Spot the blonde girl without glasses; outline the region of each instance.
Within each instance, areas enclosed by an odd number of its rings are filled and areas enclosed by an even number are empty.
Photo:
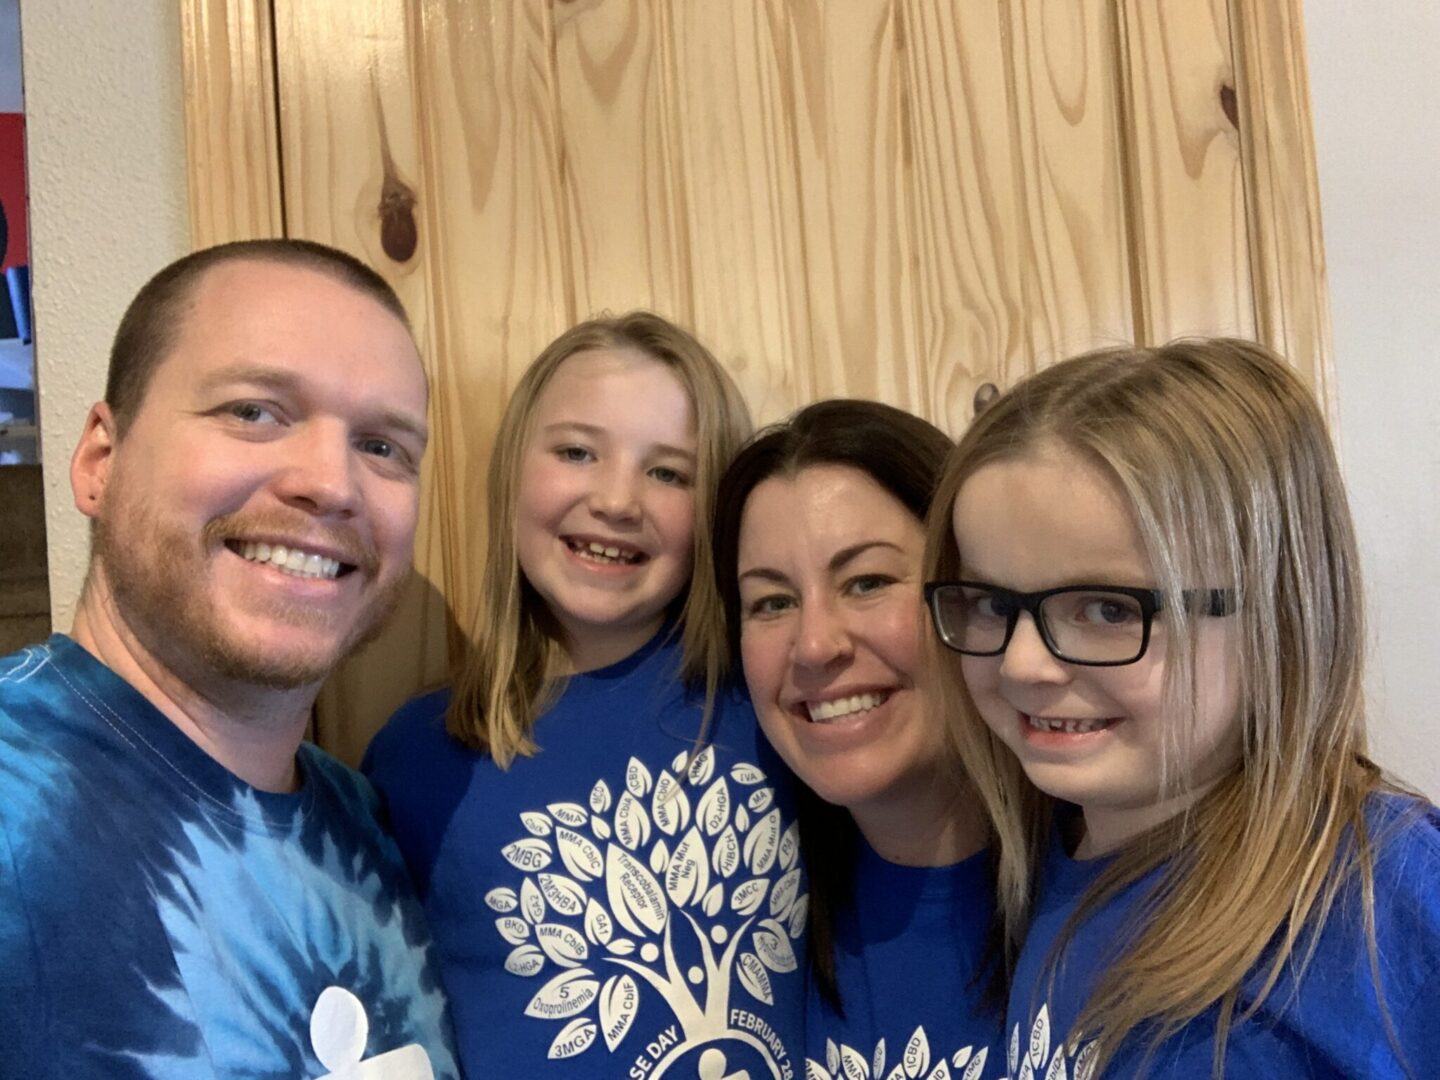
[[[945,655],[943,688],[968,767],[998,826],[1001,904],[1013,942],[1023,940],[1007,1014],[1011,1076],[1430,1076],[1440,1058],[1440,1027],[1430,1018],[1440,973],[1440,821],[1433,807],[1401,791],[1368,760],[1362,694],[1364,628],[1358,553],[1338,467],[1323,420],[1307,390],[1279,358],[1249,342],[1199,339],[1157,348],[1097,352],[1059,364],[1019,384],[978,418],[951,458],[928,525],[927,598]]]
[[[806,899],[789,794],[744,696],[718,690],[725,640],[709,547],[715,487],[729,457],[749,433],[748,411],[732,382],[698,340],[662,318],[641,312],[586,322],[561,335],[531,364],[506,409],[491,462],[488,492],[489,546],[472,646],[453,687],[407,704],[376,739],[365,765],[389,803],[395,832],[425,903],[455,1017],[463,1070],[470,1076],[583,1078],[749,1075],[754,1080],[796,1073],[803,986],[794,952],[803,949]]]

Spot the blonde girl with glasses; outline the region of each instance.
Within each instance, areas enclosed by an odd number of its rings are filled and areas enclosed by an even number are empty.
[[[749,415],[736,387],[708,351],[688,333],[654,314],[639,312],[581,323],[547,346],[521,379],[502,418],[488,477],[488,555],[471,647],[452,687],[406,705],[372,744],[365,765],[388,803],[395,833],[426,906],[455,1020],[466,1075],[522,1078],[748,1076],[755,1080],[795,1074],[799,1045],[807,900],[791,799],[746,699],[718,689],[726,642],[709,546],[716,485],[728,459],[750,433]]]
[[[1198,340],[1083,355],[1028,378],[983,412],[951,456],[927,529],[927,599],[939,646],[941,689],[968,767],[997,824],[1001,907],[1011,942],[1021,943],[1006,1016],[1010,1077],[1424,1077],[1440,1063],[1440,1027],[1430,1017],[1440,980],[1440,815],[1391,781],[1368,759],[1362,693],[1364,626],[1357,548],[1337,463],[1322,417],[1308,391],[1279,357],[1247,341]]]

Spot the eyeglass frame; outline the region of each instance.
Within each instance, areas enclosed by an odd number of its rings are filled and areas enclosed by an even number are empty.
[[[979,657],[1001,657],[1008,648],[1021,613],[1029,613],[1041,639],[1052,656],[1063,663],[1093,667],[1114,667],[1131,665],[1143,658],[1148,648],[1154,615],[1165,609],[1165,594],[1159,590],[1103,584],[1075,584],[1032,592],[1023,592],[979,581],[927,581],[923,587],[925,600],[937,638],[946,648],[963,655]],[[1063,655],[1051,637],[1049,629],[1040,612],[1041,604],[1051,596],[1070,592],[1099,592],[1119,594],[1135,600],[1139,604],[1142,617],[1142,633],[1138,653],[1128,660],[1079,660]],[[936,598],[942,590],[957,588],[982,589],[1011,604],[1005,634],[999,647],[995,650],[977,651],[960,648],[946,639]],[[1234,591],[1229,589],[1188,589],[1181,592],[1181,599],[1187,608],[1204,617],[1225,617],[1235,612]]]

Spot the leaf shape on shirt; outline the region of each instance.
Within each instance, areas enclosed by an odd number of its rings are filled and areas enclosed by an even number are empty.
[[[826,1043],[826,1062],[827,1068],[830,1073],[838,1073],[840,1069],[840,1053],[839,1048],[833,1039],[827,1038]]]
[[[783,925],[771,918],[761,921],[753,936],[755,951],[770,970],[780,973],[787,973],[797,969],[798,963],[785,929]]]
[[[734,815],[734,826],[738,831],[743,833],[750,828],[750,817],[748,812],[744,806],[740,805],[735,808]]]
[[[702,786],[708,784],[715,772],[716,754],[713,746],[706,746],[691,762],[688,771],[688,776],[691,784],[695,786]]]
[[[1091,1080],[1095,1072],[1098,1055],[1098,1044],[1096,1040],[1091,1040],[1082,1047],[1074,1062],[1074,1080]]]
[[[880,1077],[883,1073],[886,1060],[886,1046],[885,1039],[882,1037],[877,1043],[874,1053],[871,1066],[873,1076]]]
[[[714,842],[711,857],[712,867],[717,875],[727,879],[732,876],[741,864],[741,854],[739,841],[733,826],[727,825]]]
[[[1008,1071],[1013,1076],[1019,1071],[1019,1042],[1020,1028],[1017,1022],[1012,1029],[1008,1047]]]
[[[572,802],[558,802],[547,805],[547,810],[559,822],[572,828],[579,828],[584,826],[589,819],[589,812],[579,804]]]
[[[606,949],[615,955],[620,956],[628,956],[635,952],[636,946],[635,942],[629,939],[623,938],[616,938],[606,943]]]
[[[774,1000],[770,976],[763,963],[752,953],[743,953],[738,960],[740,983],[753,997],[767,1005],[774,1005]]]
[[[765,878],[753,878],[736,887],[732,894],[730,902],[731,907],[742,916],[752,915],[759,909],[769,889],[769,880]]]
[[[808,917],[808,894],[804,894],[796,899],[793,905],[789,921],[789,932],[792,940],[798,940],[804,932]]]
[[[591,828],[597,838],[603,841],[609,839],[611,835],[611,827],[604,818],[596,816],[591,819]]]
[[[902,1064],[897,1063],[885,1078],[885,1080],[908,1080],[905,1076]]]
[[[674,851],[666,870],[666,890],[672,902],[678,906],[684,907],[701,898],[709,887],[709,871],[708,852],[699,830],[693,824]]]
[[[747,763],[737,763],[730,768],[730,778],[740,784],[748,786],[764,782],[766,778],[765,773],[755,766]]]
[[[1042,1005],[1033,1023],[1029,1038],[1028,1057],[1034,1069],[1043,1068],[1050,1053],[1050,1030],[1048,1004]]]
[[[519,918],[508,916],[496,920],[496,927],[503,939],[509,944],[516,945],[526,942],[530,935],[530,924]]]
[[[588,958],[588,946],[582,934],[574,928],[561,923],[543,923],[535,927],[535,936],[538,944],[548,957],[562,967],[575,967]]]
[[[522,944],[513,949],[507,958],[504,965],[505,969],[513,974],[528,977],[537,974],[543,968],[545,961],[544,955],[540,948],[532,944]]]
[[[722,776],[714,781],[701,798],[696,813],[697,818],[707,835],[714,836],[727,826],[731,810],[731,797],[726,779]]]
[[[631,1028],[639,1006],[639,990],[630,974],[611,976],[606,982],[601,992],[599,1004],[599,1016],[601,1029],[608,1049],[613,1052]]]
[[[524,872],[532,872],[546,868],[553,860],[552,848],[545,840],[537,838],[527,838],[511,843],[502,849],[502,856],[516,868]]]
[[[602,875],[604,868],[604,861],[599,848],[591,840],[579,833],[564,827],[558,827],[555,835],[557,847],[562,861],[572,876],[582,882],[595,880]]]
[[[988,1047],[982,1047],[978,1053],[970,1060],[963,1073],[962,1080],[980,1080],[988,1057]],[[965,1063],[956,1061],[957,1067]]]
[[[846,1080],[871,1080],[868,1065],[863,1056],[848,1045],[842,1045],[840,1052],[841,1076]]]
[[[595,899],[590,898],[587,902],[584,924],[584,929],[587,937],[594,943],[598,945],[605,945],[610,942],[613,932],[613,922],[609,913]]]
[[[650,790],[652,782],[651,774],[643,762],[632,756],[629,761],[626,772],[626,782],[627,790],[636,798],[644,798]]]
[[[674,836],[688,824],[690,813],[689,799],[678,780],[668,770],[662,772],[655,785],[651,801],[651,815],[656,827],[669,836]]]
[[[627,848],[634,851],[648,843],[651,831],[649,818],[642,802],[632,792],[627,791],[622,796],[615,815],[615,831],[617,839]]]
[[[596,1033],[596,1026],[593,1020],[580,1016],[564,1026],[550,1046],[547,1056],[553,1060],[567,1059],[582,1053],[593,1045]]]
[[[930,1066],[931,1055],[928,1040],[923,1026],[918,1026],[908,1041],[902,1055],[902,1060],[907,1076],[914,1080],[922,1076]]]
[[[513,890],[505,887],[496,887],[485,894],[484,901],[492,910],[503,914],[515,911],[519,904],[518,898]]]
[[[964,1068],[973,1054],[973,1046],[966,1046],[955,1052],[951,1058],[951,1064],[956,1068]]]
[[[666,897],[658,881],[645,867],[622,848],[612,844],[608,846],[605,879],[610,910],[622,927],[632,934],[643,936],[647,931],[658,934],[662,932],[668,912]]]
[[[572,916],[580,914],[584,910],[588,895],[578,884],[563,875],[546,873],[542,873],[537,876],[540,891],[552,908],[560,914]]]
[[[585,1010],[595,999],[599,991],[599,982],[588,968],[577,968],[564,971],[547,982],[535,995],[525,1009],[525,1015],[550,1020],[567,1018]]]
[[[612,804],[612,797],[610,789],[604,780],[600,779],[595,784],[589,796],[589,805],[593,813],[598,814],[607,812]]]
[[[771,914],[782,919],[788,917],[790,905],[795,901],[799,889],[801,874],[800,868],[796,867],[783,874],[777,881],[770,894],[769,909]]]
[[[951,1074],[948,1062],[942,1058],[928,1076],[926,1080],[951,1080]]]
[[[833,1080],[831,1073],[818,1063],[808,1058],[805,1063],[804,1080]]]
[[[798,820],[786,829],[780,841],[779,860],[782,869],[789,870],[796,866],[799,855]]]
[[[532,879],[527,877],[522,884],[520,893],[521,911],[527,921],[534,925],[545,918],[545,903],[538,887]]]
[[[553,826],[549,816],[536,811],[531,811],[519,814],[523,826],[533,835],[539,837],[546,837],[551,833]]]
[[[1069,1080],[1066,1064],[1065,1048],[1063,1042],[1056,1050],[1048,1068],[1045,1073],[1044,1080]]]
[[[746,837],[743,850],[743,856],[746,864],[756,876],[762,875],[768,872],[774,864],[780,837],[780,811],[776,808],[767,813],[754,827]]]
[[[716,883],[706,894],[702,902],[702,909],[708,918],[715,918],[724,907],[725,898],[723,885]]]
[[[752,813],[760,814],[768,810],[773,800],[773,788],[767,786],[759,788],[751,793],[746,802],[747,806]]]
[[[649,860],[651,871],[657,875],[663,875],[670,861],[670,856],[666,842],[662,839],[657,841],[651,850]]]

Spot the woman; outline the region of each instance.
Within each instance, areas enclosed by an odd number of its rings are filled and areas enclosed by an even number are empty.
[[[799,814],[801,842],[811,879],[807,1076],[888,1076],[898,1062],[906,1075],[927,1075],[943,1059],[956,1077],[1000,1076],[1002,1019],[989,996],[987,950],[994,904],[987,824],[958,766],[946,752],[945,726],[923,686],[923,523],[951,443],[939,429],[899,410],[872,402],[837,400],[815,404],[753,439],[725,472],[717,500],[716,565],[733,657],[739,659],[764,732],[802,783]]]

